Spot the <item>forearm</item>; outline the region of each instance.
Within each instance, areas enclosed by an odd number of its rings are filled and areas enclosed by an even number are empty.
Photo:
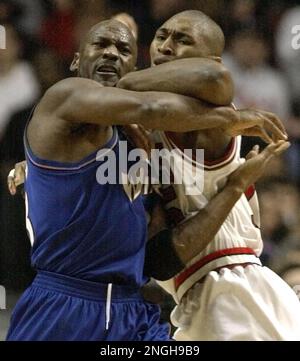
[[[195,130],[201,130],[218,128],[226,130],[230,124],[239,114],[228,107],[215,107],[196,99],[188,97],[170,93],[144,92],[143,94],[148,94],[145,99],[144,108],[136,123],[140,124],[148,128],[152,129],[167,130],[175,132],[187,132]],[[153,102],[152,99],[153,95],[157,99]]]
[[[236,113],[232,109],[221,107],[216,107],[200,101],[193,98],[171,93],[161,92],[138,92],[108,87],[101,87],[97,83],[84,79],[73,79],[64,82],[51,91],[54,95],[48,93],[47,100],[47,104],[58,104],[54,110],[57,117],[69,122],[83,122],[105,126],[116,125],[139,124],[151,129],[166,130],[177,132],[185,132],[189,131],[215,128],[217,127],[225,129]]]
[[[159,65],[158,66],[135,72],[130,73],[120,80],[118,87],[130,90],[139,91],[161,91],[174,93],[192,97],[217,105],[229,105],[233,97],[233,83],[230,74],[222,64],[210,59],[193,58],[181,59]]]
[[[229,185],[228,185],[220,192],[208,203],[206,207],[200,210],[198,214],[184,223],[176,227],[173,232],[173,245],[180,260],[185,264],[198,254],[212,241],[235,204],[241,196],[243,192],[241,188]]]

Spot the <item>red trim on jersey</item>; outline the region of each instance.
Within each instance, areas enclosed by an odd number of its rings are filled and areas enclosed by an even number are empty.
[[[256,186],[252,185],[250,186],[249,186],[245,193],[245,195],[248,201],[249,200],[253,197],[253,196],[255,192],[255,187]]]
[[[236,255],[248,254],[257,256],[256,255],[253,249],[246,247],[234,247],[236,248],[232,248],[220,250],[212,253],[206,256],[199,260],[181,273],[177,276],[175,278],[175,285],[176,291],[179,287],[185,280],[202,267],[208,263],[214,260],[225,256]]]
[[[230,142],[226,148],[224,155],[220,158],[212,161],[205,160],[204,163],[205,165],[210,166],[216,165],[225,161],[232,155],[234,149],[235,143],[235,138],[232,138]]]

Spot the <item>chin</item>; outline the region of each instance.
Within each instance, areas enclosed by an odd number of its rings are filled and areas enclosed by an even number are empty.
[[[117,85],[118,81],[112,81],[104,80],[100,82],[103,86],[108,87],[115,87]]]
[[[93,80],[97,81],[98,83],[104,86],[115,87],[117,84],[119,80],[119,78],[117,77],[104,77],[96,75],[97,76],[93,77]]]

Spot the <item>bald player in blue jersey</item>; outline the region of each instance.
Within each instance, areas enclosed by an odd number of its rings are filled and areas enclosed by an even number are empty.
[[[96,161],[97,152],[104,148],[112,150],[117,158],[120,139],[116,125],[139,124],[154,129],[183,131],[223,126],[227,130],[239,121],[238,117],[227,118],[233,111],[228,107],[214,108],[194,99],[174,94],[159,92],[133,92],[114,87],[121,77],[134,69],[137,55],[136,43],[129,29],[118,21],[110,20],[99,23],[89,31],[73,61],[71,68],[79,76],[60,81],[47,91],[35,109],[26,129],[24,137],[27,165],[27,172],[25,184],[26,200],[26,223],[33,247],[31,258],[32,266],[37,270],[37,276],[18,302],[12,316],[7,340],[169,340],[168,326],[159,324],[159,310],[157,306],[143,301],[138,290],[148,280],[143,274],[144,256],[147,233],[146,219],[141,197],[129,199],[121,184],[98,184],[96,177],[97,168],[103,163]],[[218,65],[214,69],[215,78],[226,96],[226,104],[231,97],[232,83],[223,67]]]

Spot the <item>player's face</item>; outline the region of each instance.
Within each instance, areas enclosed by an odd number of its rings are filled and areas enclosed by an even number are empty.
[[[154,66],[159,64],[177,59],[196,57],[206,57],[209,53],[204,36],[201,36],[201,32],[199,24],[193,19],[186,17],[175,16],[162,25],[157,31],[150,47],[151,65]]]
[[[100,83],[105,86],[115,86],[121,77],[122,77],[127,73],[134,70],[137,56],[137,50],[136,43],[129,29],[115,22],[112,22],[101,25],[91,32],[88,37],[84,47],[80,53],[79,68],[79,76],[92,79]]]

